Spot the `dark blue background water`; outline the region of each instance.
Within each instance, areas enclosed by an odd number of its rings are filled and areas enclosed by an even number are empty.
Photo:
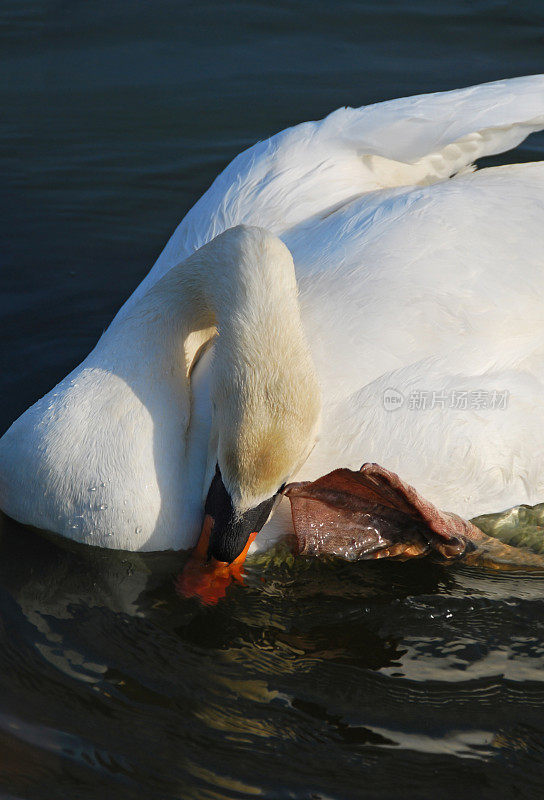
[[[246,587],[236,587],[219,607],[207,610],[175,596],[176,556],[131,557],[83,548],[64,549],[3,519],[0,525],[0,796],[7,798],[400,798],[541,798],[544,782],[544,579],[442,569],[425,563],[356,565],[281,561],[251,565]],[[237,2],[4,0],[0,8],[1,117],[0,431],[83,358],[126,296],[150,267],[178,221],[227,162],[243,148],[293,123],[322,116],[334,108],[544,71],[544,6],[540,0],[452,2]],[[534,136],[514,155],[517,160],[544,158],[544,138]]]

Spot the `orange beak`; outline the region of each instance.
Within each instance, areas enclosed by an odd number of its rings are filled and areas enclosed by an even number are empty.
[[[213,605],[225,596],[227,588],[233,581],[243,584],[243,575],[242,568],[251,544],[257,536],[257,532],[251,533],[243,550],[237,558],[231,563],[220,561],[212,557],[208,559],[209,542],[214,524],[214,519],[210,514],[206,514],[199,539],[197,545],[186,563],[182,572],[176,580],[176,592],[184,598],[195,597],[207,605]]]

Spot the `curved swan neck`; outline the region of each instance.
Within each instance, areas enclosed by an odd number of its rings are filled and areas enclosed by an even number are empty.
[[[314,371],[301,323],[294,266],[289,251],[281,241],[263,229],[245,226],[238,226],[228,230],[201,248],[162,277],[133,310],[141,320],[146,319],[159,335],[159,343],[166,344],[161,329],[168,327],[168,337],[174,335],[178,345],[183,339],[188,372],[199,347],[218,330],[220,334],[216,346],[216,366],[223,372],[231,370],[233,380],[240,379],[239,369],[270,371],[288,367],[295,359],[301,374]]]
[[[125,318],[125,322],[136,325],[139,341],[146,342],[140,365],[133,364],[131,368],[149,391],[150,374],[175,381],[177,401],[183,408],[185,424],[189,425],[191,410],[189,387],[190,371],[199,348],[218,331],[212,371],[211,393],[213,408],[206,479],[207,487],[218,463],[224,482],[237,509],[241,512],[274,495],[304,461],[315,440],[320,409],[320,389],[301,320],[294,266],[290,252],[280,240],[262,229],[240,226],[228,230],[173,268],[155,284]]]

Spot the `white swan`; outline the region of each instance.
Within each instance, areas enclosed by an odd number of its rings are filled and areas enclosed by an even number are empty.
[[[185,217],[148,276],[130,297],[86,360],[15,422],[0,441],[0,508],[17,520],[86,543],[133,550],[186,549],[197,542],[206,498],[219,530],[215,554],[230,560],[267,518],[277,491],[285,481],[314,479],[332,469],[374,460],[397,472],[438,505],[466,516],[544,500],[544,162],[471,171],[474,159],[511,148],[544,125],[544,75],[350,109],[340,109],[322,121],[297,125],[238,155]],[[280,507],[255,542],[263,547],[290,528],[289,514]],[[384,407],[384,392],[404,402],[395,411]],[[201,346],[211,341],[217,326],[221,335],[198,361]]]

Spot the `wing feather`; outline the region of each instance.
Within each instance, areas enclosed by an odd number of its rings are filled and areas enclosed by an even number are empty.
[[[316,214],[323,215],[366,192],[406,185],[423,185],[443,179],[468,167],[475,159],[515,147],[532,132],[544,128],[544,74],[489,83],[460,90],[397,99],[360,108],[340,108],[321,121],[303,123],[283,131],[241,153],[226,168],[180,223],[153,268],[131,297],[120,313],[174,264],[227,228],[241,223],[259,225],[278,235]]]

